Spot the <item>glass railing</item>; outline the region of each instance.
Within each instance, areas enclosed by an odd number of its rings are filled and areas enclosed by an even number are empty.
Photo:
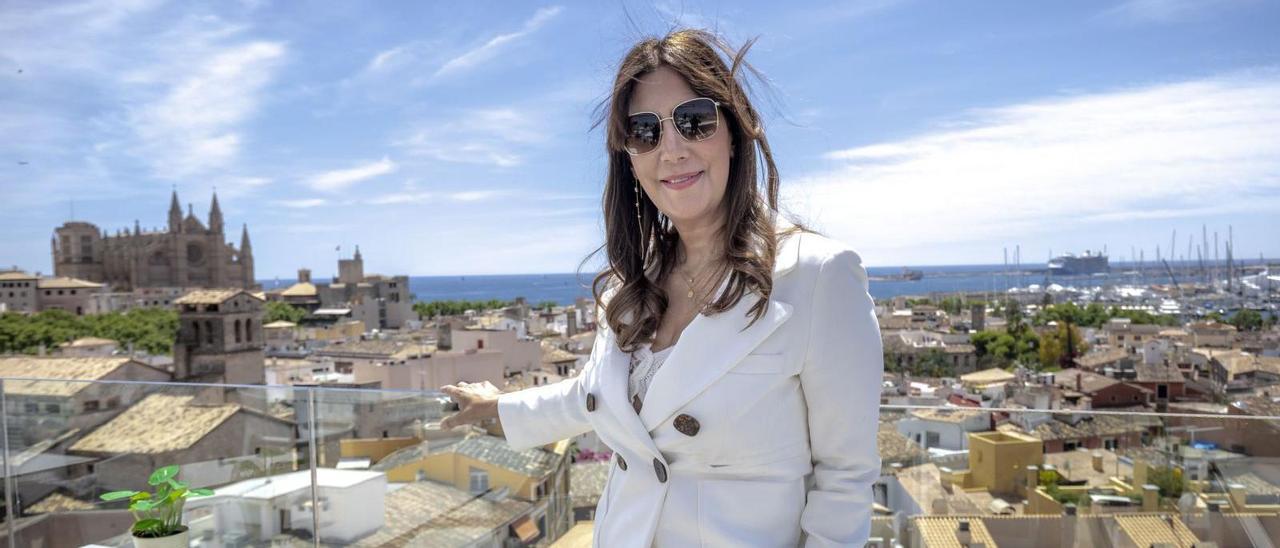
[[[438,393],[295,386],[248,386],[118,381],[76,381],[2,378],[3,514],[0,542],[12,547],[131,546],[128,530],[134,520],[124,501],[102,501],[106,491],[147,489],[152,470],[179,464],[181,481],[215,494],[187,499],[184,511],[190,546],[588,546],[595,506],[615,461],[594,435],[524,451],[510,450],[493,425],[439,430],[438,421],[448,412],[447,399]],[[878,440],[882,472],[873,487],[872,543],[878,546],[1129,546],[1173,545],[1266,546],[1280,535],[1280,417],[1266,413],[1280,406],[1262,395],[1240,404],[1169,404],[1165,413],[1130,410],[1031,410],[1011,402],[1005,408],[882,404]],[[889,401],[923,401],[891,395]]]

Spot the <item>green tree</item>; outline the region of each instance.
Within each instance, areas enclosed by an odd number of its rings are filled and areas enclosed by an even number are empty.
[[[1182,470],[1176,467],[1153,467],[1148,474],[1148,481],[1159,488],[1159,495],[1163,498],[1179,498],[1182,494],[1183,489]]]
[[[1039,364],[1042,368],[1071,367],[1074,358],[1084,353],[1086,346],[1077,328],[1068,322],[1058,323],[1056,331],[1051,331],[1040,339],[1039,354]]]
[[[478,311],[500,309],[511,305],[511,302],[494,299],[483,301],[457,300],[439,300],[427,302],[417,301],[413,306],[414,311],[422,318],[433,318],[441,316],[451,316],[464,314],[468,310],[474,310]]]
[[[83,337],[90,336],[114,340],[123,347],[133,344],[135,348],[154,354],[170,353],[178,329],[177,312],[171,309],[153,308],[144,308],[106,314],[77,316],[63,310],[50,310],[30,315],[11,313],[0,314],[0,352],[36,353],[41,346],[51,349],[60,344]]]
[[[1240,331],[1256,331],[1262,329],[1263,325],[1263,317],[1259,312],[1249,309],[1242,309],[1231,316],[1230,323]]]
[[[1004,315],[1007,321],[1007,325],[1012,329],[1020,325],[1024,319],[1024,315],[1022,307],[1018,301],[1010,299],[1005,302],[1005,311]]]
[[[303,319],[307,314],[306,310],[284,302],[270,301],[266,303],[264,323],[270,323],[278,321],[284,321],[297,323]]]

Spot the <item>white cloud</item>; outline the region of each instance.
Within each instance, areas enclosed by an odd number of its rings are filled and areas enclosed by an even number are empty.
[[[1168,23],[1186,20],[1216,11],[1220,11],[1226,7],[1248,3],[1257,3],[1253,0],[1220,0],[1216,1],[1198,0],[1126,0],[1101,12],[1102,18],[1131,23]]]
[[[407,191],[403,192],[393,193],[372,198],[366,202],[372,205],[386,205],[412,203],[424,203],[433,199],[433,194],[429,192],[422,192]]]
[[[540,9],[529,19],[525,21],[520,30],[510,33],[498,35],[489,40],[485,44],[456,56],[445,63],[434,73],[433,77],[437,78],[470,69],[495,57],[502,49],[539,29],[563,10],[562,6],[552,6]]]
[[[324,199],[318,198],[312,198],[308,199],[286,200],[279,200],[275,202],[275,204],[285,208],[296,209],[307,209],[322,206],[328,202]]]
[[[877,264],[930,263],[918,254],[921,246],[957,246],[1064,233],[1077,228],[1149,218],[1188,218],[1211,214],[1280,211],[1280,76],[1273,72],[1259,75],[1235,75],[1102,93],[1038,100],[995,109],[975,111],[914,137],[826,153],[833,167],[795,179],[785,190],[786,203],[831,234],[873,254]]]
[[[466,191],[450,193],[449,197],[453,200],[461,202],[474,202],[487,200],[507,194],[503,191],[489,190],[482,191]]]
[[[398,168],[397,164],[389,158],[385,156],[380,160],[350,168],[325,172],[314,175],[307,179],[306,183],[315,190],[329,192],[339,191],[359,182],[392,173]]]
[[[495,165],[501,167],[512,167],[524,163],[526,150],[532,147],[548,145],[554,135],[550,128],[541,122],[542,116],[531,111],[511,108],[493,108],[489,109],[474,109],[442,121],[433,120],[420,123],[404,137],[392,143],[411,155],[450,162]]]
[[[261,91],[269,81],[285,52],[283,43],[257,41],[225,47],[197,63],[193,71],[170,89],[160,100],[143,105],[132,112],[130,122],[141,141],[139,153],[151,162],[161,177],[180,178],[231,165],[236,159],[243,140],[238,128],[258,109]]]

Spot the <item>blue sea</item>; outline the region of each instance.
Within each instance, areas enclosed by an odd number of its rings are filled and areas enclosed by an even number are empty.
[[[1148,262],[1145,278],[1131,272],[1134,265],[1112,262],[1110,275],[1056,277],[1050,281],[1043,273],[1045,265],[1022,265],[1021,273],[1000,265],[959,265],[910,267],[923,273],[923,279],[917,281],[873,279],[901,274],[903,267],[869,267],[871,295],[877,299],[886,299],[901,295],[928,296],[935,293],[966,292],[980,292],[1003,293],[1007,288],[1038,284],[1055,283],[1066,286],[1088,286],[1170,282],[1166,273],[1155,270]],[[577,297],[591,298],[590,284],[594,273],[585,272],[580,275],[571,273],[557,274],[440,276],[414,276],[410,278],[410,289],[417,301],[450,300],[510,300],[522,296],[531,304],[547,301],[571,305]],[[1181,263],[1171,264],[1179,282],[1203,279],[1190,274],[1195,265]],[[263,288],[289,287],[295,280],[262,280]]]

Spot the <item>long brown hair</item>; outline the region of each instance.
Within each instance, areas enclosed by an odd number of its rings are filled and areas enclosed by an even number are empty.
[[[754,39],[735,51],[725,41],[704,30],[680,29],[659,38],[643,39],[629,50],[620,64],[610,96],[599,105],[595,126],[605,125],[608,166],[603,203],[608,266],[593,279],[592,291],[596,301],[604,307],[606,324],[616,333],[619,346],[628,351],[653,338],[669,302],[661,283],[677,264],[680,236],[669,221],[646,196],[640,196],[640,221],[636,214],[636,182],[624,144],[629,101],[637,79],[665,65],[682,75],[696,94],[720,102],[723,127],[732,133],[732,153],[727,185],[721,208],[725,221],[719,233],[729,278],[727,289],[705,309],[710,315],[733,308],[749,290],[760,297],[749,310],[753,323],[764,314],[772,288],[772,271],[778,246],[772,214],[777,208],[779,178],[759,114],[751,104],[740,78],[742,69],[760,75],[743,60]],[[602,300],[604,293],[614,287],[618,288],[607,303]],[[651,280],[645,272],[657,272],[657,280]]]

